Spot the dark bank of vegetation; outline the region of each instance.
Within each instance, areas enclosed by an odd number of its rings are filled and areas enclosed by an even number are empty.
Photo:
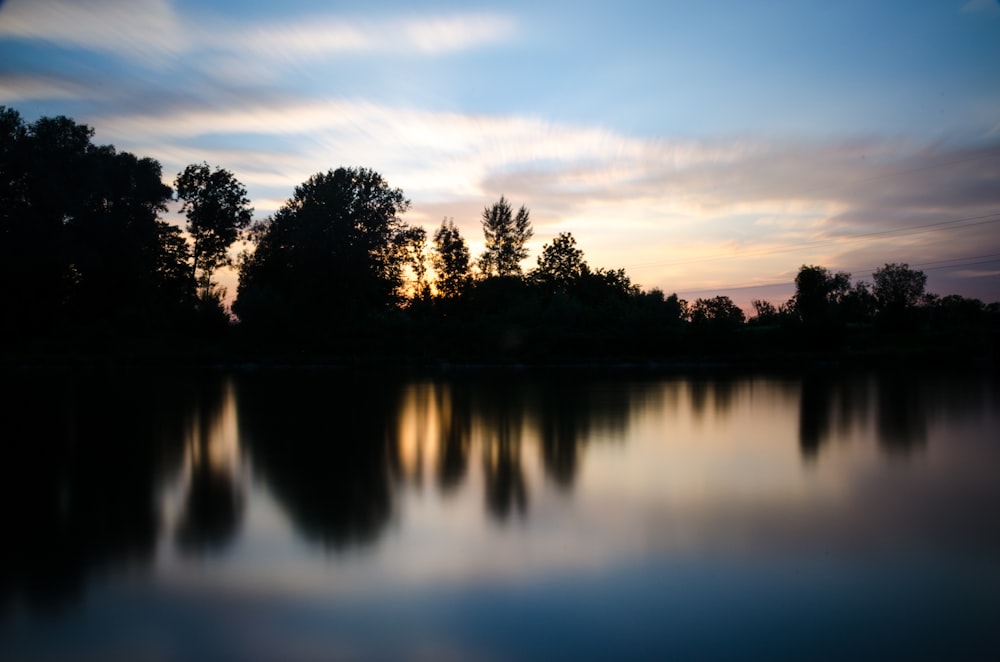
[[[401,219],[411,203],[372,169],[340,168],[311,176],[275,214],[254,224],[244,186],[226,169],[192,163],[167,187],[158,162],[90,142],[94,131],[63,116],[25,123],[17,112],[0,105],[0,275],[2,283],[4,356],[8,363],[63,361],[338,363],[542,363],[844,360],[993,359],[997,352],[1000,305],[954,295],[941,297],[925,292],[926,275],[903,264],[885,264],[869,283],[817,266],[802,266],[795,280],[795,296],[779,306],[756,300],[750,319],[726,295],[689,301],[632,283],[623,269],[591,268],[570,232],[545,243],[532,268],[523,270],[533,232],[528,208],[514,209],[503,196],[482,212],[485,253],[474,258],[454,222],[446,219],[431,236]],[[220,267],[236,266],[240,279],[231,312],[215,279]],[[161,219],[170,201],[179,201],[187,222],[182,229]],[[232,249],[242,237],[251,245],[234,261]]]

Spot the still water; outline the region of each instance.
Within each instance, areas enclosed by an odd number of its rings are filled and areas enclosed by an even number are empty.
[[[598,658],[995,659],[1000,651],[1000,383],[992,376],[849,373],[793,375],[597,375],[585,372],[462,372],[429,378],[391,378],[337,371],[303,370],[167,376],[135,372],[102,375],[22,370],[3,374],[0,587],[0,659],[565,659]]]

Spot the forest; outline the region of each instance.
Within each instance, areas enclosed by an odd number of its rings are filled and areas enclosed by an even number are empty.
[[[686,300],[634,284],[624,270],[590,266],[571,233],[561,233],[543,246],[531,267],[527,245],[533,234],[529,210],[502,197],[485,205],[481,219],[485,251],[474,257],[453,219],[444,219],[432,234],[402,220],[411,202],[378,173],[364,167],[341,167],[310,176],[274,214],[255,223],[245,187],[226,169],[205,163],[189,165],[167,185],[158,161],[93,143],[94,130],[62,115],[26,123],[17,110],[0,105],[0,291],[3,297],[3,362],[8,363],[100,361],[222,363],[549,363],[752,362],[931,360],[943,361],[996,360],[1000,334],[1000,303],[926,292],[926,274],[903,263],[888,263],[874,272],[871,283],[816,265],[802,265],[795,278],[795,294],[781,305],[755,300],[749,315],[726,296]],[[231,307],[216,278],[224,267],[237,269],[240,278]],[[170,203],[180,203],[184,227],[163,220]]]

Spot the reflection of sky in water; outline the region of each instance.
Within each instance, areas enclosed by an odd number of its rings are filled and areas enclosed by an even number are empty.
[[[382,390],[360,385],[347,404],[307,415],[305,408],[336,394],[336,385],[296,409],[294,392],[262,412],[260,395],[277,398],[265,381],[226,380],[188,412],[181,466],[163,485],[161,526],[152,572],[107,573],[91,578],[84,609],[71,607],[54,623],[23,612],[5,626],[28,651],[43,636],[54,653],[108,641],[116,653],[155,650],[263,659],[281,652],[307,658],[340,653],[394,657],[549,654],[740,653],[835,657],[857,653],[943,653],[960,638],[968,645],[997,640],[986,623],[1000,608],[1000,542],[990,522],[1000,498],[996,473],[998,420],[995,389],[974,380],[893,381],[847,377],[811,385],[789,379],[504,380],[485,388],[476,380],[409,383]],[[353,442],[385,447],[344,456],[382,474],[389,496],[384,510],[376,487],[373,514],[345,517],[334,503],[313,511],[295,499],[351,495],[324,491],[322,467],[342,457],[328,448],[343,441],[330,431],[338,416],[371,414],[365,399],[377,392],[390,400],[379,421],[350,423]],[[299,416],[295,430],[316,437],[307,443],[250,426],[266,417]],[[277,447],[304,455],[282,469],[265,464]],[[192,497],[201,482],[207,506]],[[329,532],[316,534],[332,518]]]

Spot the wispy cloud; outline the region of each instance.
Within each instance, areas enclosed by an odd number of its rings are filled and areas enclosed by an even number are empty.
[[[130,57],[138,56],[149,59],[160,59],[180,53],[189,46],[187,34],[168,0],[7,0],[0,11],[0,38],[16,38],[42,40],[62,46],[74,46],[90,50],[111,52]]]
[[[309,61],[349,53],[382,53],[436,55],[461,51],[504,42],[516,36],[516,23],[512,17],[496,13],[455,13],[427,16],[399,16],[379,19],[353,19],[328,13],[299,16],[292,20],[260,22],[225,20],[210,13],[178,13],[168,0],[8,0],[0,14],[0,37],[42,40],[63,46],[71,46],[155,61],[188,53],[229,52],[251,60],[262,58],[268,61]]]
[[[805,143],[747,139],[699,141],[641,139],[599,127],[561,124],[529,117],[474,115],[394,107],[361,101],[300,99],[231,107],[197,107],[160,114],[140,113],[98,119],[99,138],[134,144],[178,169],[191,160],[207,159],[228,166],[251,187],[259,213],[269,213],[312,173],[343,165],[364,165],[376,168],[415,201],[409,220],[431,227],[452,216],[477,249],[481,208],[502,194],[531,208],[537,232],[535,251],[559,231],[573,231],[594,266],[626,267],[636,280],[648,286],[707,288],[791,280],[799,263],[811,263],[863,272],[888,261],[919,262],[1000,252],[1000,238],[990,217],[962,223],[951,220],[1000,213],[1000,145],[918,145],[897,138]],[[205,136],[228,136],[225,148],[192,147]],[[253,148],[263,140],[267,149]]]
[[[549,54],[547,73],[537,78],[521,70],[525,52],[509,48],[539,31],[525,13],[462,11],[389,14],[314,12],[268,21],[215,14],[205,8],[183,13],[167,0],[8,0],[0,10],[0,41],[5,46],[30,42],[26,54],[51,45],[52,58],[22,58],[14,65],[0,61],[0,99],[49,114],[66,113],[97,128],[96,140],[160,159],[168,179],[188,163],[205,160],[232,170],[248,187],[259,215],[271,213],[310,175],[340,165],[365,165],[379,170],[414,201],[408,220],[430,227],[451,216],[478,251],[480,212],[501,194],[531,209],[537,233],[533,253],[559,231],[572,231],[594,266],[625,267],[642,285],[703,290],[790,280],[803,262],[860,271],[887,261],[953,260],[966,277],[989,278],[996,265],[969,267],[960,258],[1000,251],[996,224],[930,225],[1000,210],[1000,144],[979,129],[996,126],[996,99],[985,92],[959,103],[978,143],[940,140],[940,134],[916,139],[899,130],[890,137],[837,131],[813,138],[764,136],[745,129],[718,139],[684,138],[674,126],[615,127],[613,117],[623,107],[658,111],[668,102],[648,91],[601,106],[598,96],[617,85],[621,68],[610,78],[577,70],[567,79],[593,86],[585,112],[545,112],[550,79],[570,56]],[[480,71],[484,61],[463,55],[491,47],[517,64]],[[557,106],[585,105],[567,87]],[[967,2],[966,11],[994,11],[997,3]],[[519,94],[521,84],[535,85],[512,105],[502,97]],[[636,72],[654,71],[646,60],[633,60]]]
[[[301,17],[293,21],[236,25],[227,20],[211,30],[211,48],[238,51],[245,55],[284,59],[319,59],[344,53],[385,53],[434,55],[466,50],[503,42],[516,35],[516,23],[511,17],[495,14],[478,14],[474,13],[421,17],[400,17],[364,20],[351,19],[325,14]]]

